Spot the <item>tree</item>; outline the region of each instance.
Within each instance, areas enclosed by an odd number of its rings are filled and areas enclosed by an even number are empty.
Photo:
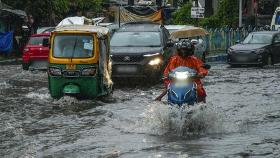
[[[238,26],[238,1],[234,0],[219,0],[219,4],[218,11],[213,15],[207,18],[199,19],[199,25],[205,27],[216,27],[229,26],[234,27]],[[189,2],[187,2],[178,10],[172,14],[172,23],[175,24],[189,24],[194,25],[196,24],[196,20],[191,18],[191,10],[192,4]]]
[[[104,0],[19,0],[15,1],[7,0],[2,0],[2,2],[7,4],[11,6],[16,9],[18,9],[25,10],[27,14],[31,14],[33,17],[37,25],[46,26],[50,26],[55,25],[62,19],[68,16],[69,15],[73,15],[71,16],[77,15],[78,12],[81,12],[83,16],[84,15],[89,11],[95,13],[99,12],[103,9],[101,5]]]
[[[179,25],[184,25],[189,24],[194,25],[195,23],[195,19],[191,18],[191,11],[192,3],[188,2],[184,4],[183,5],[183,6],[178,10],[172,14],[172,19],[171,23]]]

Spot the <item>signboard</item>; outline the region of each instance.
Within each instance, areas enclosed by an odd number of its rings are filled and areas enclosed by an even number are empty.
[[[205,9],[201,7],[192,7],[191,10],[191,17],[194,18],[204,18],[204,15]]]

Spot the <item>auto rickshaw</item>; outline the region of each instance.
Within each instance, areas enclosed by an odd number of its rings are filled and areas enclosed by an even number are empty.
[[[208,33],[205,29],[198,27],[185,27],[187,28],[180,29],[172,32],[170,36],[171,41],[174,42],[178,41],[181,39],[190,39],[195,46],[195,48],[194,55],[201,59],[203,61],[205,61],[206,55],[208,55],[208,52],[205,40],[204,39],[205,36],[209,34]]]
[[[53,98],[60,98],[65,95],[69,95],[84,98],[94,98],[107,95],[111,93],[113,83],[111,79],[111,64],[109,54],[110,47],[109,40],[109,31],[107,28],[90,25],[65,25],[57,28],[51,33],[50,42],[48,77],[49,89],[50,93]]]

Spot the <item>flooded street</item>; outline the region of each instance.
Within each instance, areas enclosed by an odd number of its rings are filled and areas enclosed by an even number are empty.
[[[205,87],[208,95],[206,104],[207,108],[203,110],[197,110],[188,121],[170,115],[170,110],[165,103],[152,101],[161,91],[161,85],[151,87],[129,88],[116,88],[113,95],[117,101],[113,103],[106,103],[99,101],[85,100],[81,101],[68,97],[64,97],[59,100],[51,99],[48,90],[47,74],[43,72],[35,72],[23,71],[20,65],[9,65],[0,65],[0,157],[20,157],[24,158],[35,157],[102,157],[111,158],[115,157],[134,158],[154,158],[167,157],[171,158],[200,157],[280,157],[280,66],[276,66],[262,69],[258,68],[230,68],[223,64],[212,65],[209,75],[205,80]],[[186,126],[191,124],[195,127],[191,129]]]

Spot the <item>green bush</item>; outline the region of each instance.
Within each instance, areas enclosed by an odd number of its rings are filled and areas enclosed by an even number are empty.
[[[238,1],[234,0],[235,1],[223,0],[219,0],[219,6],[217,12],[213,15],[207,18],[199,19],[198,21],[200,26],[205,27],[216,27],[229,26],[234,27],[238,26]],[[192,25],[196,25],[196,19],[191,18],[191,11],[192,3],[188,2],[187,1],[182,7],[172,14],[172,19],[171,23],[173,24],[188,25],[188,24]]]

